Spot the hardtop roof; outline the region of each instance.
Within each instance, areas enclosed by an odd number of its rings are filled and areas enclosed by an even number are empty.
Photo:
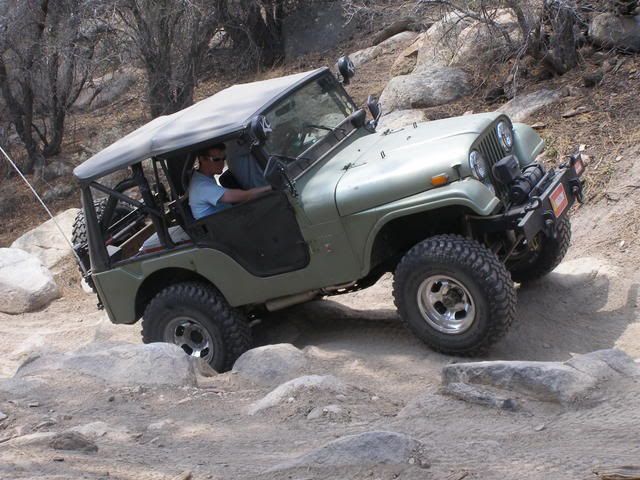
[[[235,85],[219,92],[210,97],[171,115],[159,117],[134,131],[93,156],[74,169],[74,175],[82,183],[89,182],[151,157],[167,153],[242,131],[253,117],[266,109],[287,93],[329,71],[326,67],[311,71],[255,82]]]

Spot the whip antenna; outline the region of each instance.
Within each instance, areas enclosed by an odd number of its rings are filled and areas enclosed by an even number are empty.
[[[26,184],[47,213],[68,245],[77,261],[85,277],[89,274],[88,273],[82,261],[74,248],[72,243],[66,235],[60,225],[42,199],[21,171],[6,152],[0,144],[0,150],[12,167],[18,174]]]

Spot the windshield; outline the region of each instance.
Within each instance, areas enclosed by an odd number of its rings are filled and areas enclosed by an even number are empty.
[[[355,111],[355,107],[338,82],[332,75],[326,75],[306,85],[277,103],[264,114],[274,130],[264,145],[269,154],[296,157],[327,136],[336,127]]]

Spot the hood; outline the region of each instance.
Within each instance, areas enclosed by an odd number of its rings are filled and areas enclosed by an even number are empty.
[[[458,117],[412,125],[403,128],[362,137],[340,152],[339,156],[345,161],[346,171],[338,183],[336,189],[336,204],[341,216],[353,214],[434,188],[430,183],[433,176],[444,173],[448,175],[450,182],[470,175],[468,164],[469,149],[478,136],[488,128],[501,113],[482,114]]]

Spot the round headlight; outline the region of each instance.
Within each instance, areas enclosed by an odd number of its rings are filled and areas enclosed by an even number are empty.
[[[479,151],[473,150],[469,156],[469,164],[473,174],[478,180],[483,181],[487,178],[488,174],[488,165],[483,157]]]
[[[504,121],[502,121],[497,124],[496,128],[496,132],[500,143],[502,147],[506,152],[512,149],[513,143],[513,135],[512,130],[508,123]]]

